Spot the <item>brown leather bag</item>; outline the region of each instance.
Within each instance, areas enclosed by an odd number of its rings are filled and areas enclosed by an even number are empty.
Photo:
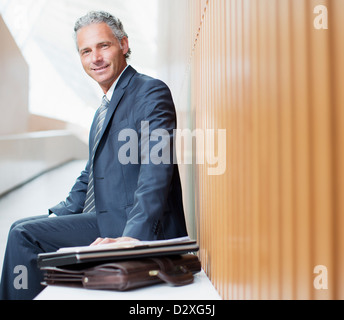
[[[42,268],[45,272],[44,281],[44,285],[58,285],[83,287],[88,289],[107,290],[115,290],[124,291],[136,288],[153,285],[158,283],[165,282],[174,286],[180,286],[189,284],[193,282],[194,274],[201,271],[201,265],[198,256],[191,254],[182,255],[139,259],[108,263],[84,269],[74,270],[79,267],[75,265],[72,267],[61,269],[63,268],[50,267]]]

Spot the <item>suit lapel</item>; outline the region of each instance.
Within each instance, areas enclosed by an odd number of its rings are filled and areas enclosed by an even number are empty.
[[[125,71],[119,80],[117,85],[114,91],[105,120],[103,126],[100,136],[100,142],[102,138],[106,129],[122,98],[129,84],[132,77],[137,73],[135,69],[130,66],[125,70]]]

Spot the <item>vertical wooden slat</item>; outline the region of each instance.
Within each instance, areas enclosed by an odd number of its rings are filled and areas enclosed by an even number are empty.
[[[279,282],[281,287],[281,299],[293,299],[295,296],[295,280],[294,265],[295,261],[293,252],[295,241],[293,236],[294,214],[293,216],[294,209],[293,186],[294,179],[293,164],[293,136],[292,89],[292,72],[291,49],[292,44],[291,29],[291,5],[289,1],[283,1],[278,3],[278,31],[279,37],[277,54],[280,58],[280,62],[277,67],[279,76],[278,81],[278,93],[279,116],[278,123],[280,126],[279,148],[280,160],[279,170],[280,174],[280,184],[279,195],[281,199],[280,216],[280,237],[281,243],[279,252],[281,259]]]
[[[243,101],[244,97],[243,74],[243,63],[244,65],[243,56],[243,24],[242,1],[237,1],[236,6],[237,26],[237,31],[236,35],[237,41],[237,48],[236,52],[237,56],[237,78],[236,80],[238,84],[237,89],[237,104],[236,108],[237,116],[238,138],[238,182],[238,210],[241,214],[238,217],[238,233],[237,237],[238,245],[238,261],[240,268],[238,268],[239,273],[238,276],[238,299],[244,299],[244,284],[245,270],[244,266],[245,256],[245,244],[244,227],[246,219],[244,207],[245,191],[245,185],[244,181],[245,173],[244,163],[245,155],[244,149],[246,145],[244,141],[246,135],[244,131],[244,126],[245,122]]]
[[[313,266],[322,265],[326,267],[330,275],[333,275],[333,228],[332,179],[331,175],[332,155],[331,129],[332,125],[331,118],[331,110],[332,98],[330,92],[331,81],[329,64],[330,60],[329,41],[329,31],[311,28],[310,37],[310,50],[309,54],[310,66],[309,78],[310,88],[310,104],[311,108],[310,112],[311,122],[311,155],[312,159],[311,164],[312,190],[312,211],[313,223],[312,236]],[[332,290],[314,290],[314,298],[332,298]],[[311,0],[306,8],[310,12],[320,3],[328,6],[328,1]],[[333,277],[328,277],[328,285],[333,288]]]
[[[309,110],[310,106],[309,101],[309,79],[308,75],[309,47],[308,43],[309,35],[309,26],[305,18],[307,15],[306,1],[291,0],[291,23],[293,44],[291,53],[292,57],[291,71],[292,87],[292,94],[293,132],[293,147],[291,154],[293,159],[294,175],[293,196],[295,200],[295,205],[293,214],[294,220],[293,236],[294,238],[293,249],[295,265],[295,278],[294,282],[297,287],[294,298],[307,299],[311,298],[310,291],[310,284],[312,280],[311,255],[311,217],[310,198],[311,200],[310,187],[311,180],[310,173],[310,123]]]
[[[343,86],[344,80],[344,42],[338,40],[341,38],[344,27],[343,17],[344,11],[344,2],[340,0],[336,0],[329,2],[329,10],[330,14],[329,23],[330,38],[331,52],[333,52],[333,57],[331,57],[332,86],[333,102],[332,108],[333,112],[332,118],[333,122],[332,134],[333,140],[333,155],[334,161],[332,170],[334,177],[333,197],[334,202],[334,258],[333,284],[335,288],[335,294],[334,298],[342,300],[344,299],[344,243],[344,235],[343,231],[344,221],[344,169],[343,165],[344,161],[344,94]]]
[[[260,226],[260,246],[259,250],[260,256],[260,299],[269,299],[269,276],[270,272],[269,253],[269,206],[268,208],[269,198],[268,182],[269,174],[269,163],[268,152],[269,134],[268,130],[269,126],[268,119],[268,88],[267,84],[268,78],[269,62],[267,58],[268,54],[267,41],[268,34],[267,33],[269,27],[267,19],[267,0],[263,0],[263,2],[259,2],[258,11],[258,21],[259,25],[258,32],[258,67],[259,87],[258,102],[259,110],[258,114],[259,120],[259,129],[258,136],[260,148],[259,149],[259,169],[260,173],[259,188],[259,198],[260,216],[259,214]]]
[[[225,33],[224,50],[226,59],[224,68],[225,76],[225,96],[224,107],[226,111],[224,119],[226,123],[224,124],[223,128],[228,128],[231,121],[229,110],[229,103],[231,96],[230,91],[231,85],[230,76],[229,78],[231,64],[229,58],[231,53],[230,38],[230,21],[228,17],[230,14],[230,3],[226,0],[224,11],[224,24]],[[231,241],[230,236],[233,232],[232,214],[233,210],[233,188],[231,179],[226,179],[226,184],[225,184],[227,192],[226,220],[227,225],[226,230],[227,233],[224,238],[225,243],[230,243]],[[233,273],[232,262],[234,258],[233,253],[233,247],[227,245],[227,258],[225,263],[227,264],[225,270],[227,273],[226,281],[227,279],[227,288],[224,289],[224,295],[227,299],[231,299],[233,296],[232,288],[233,278]],[[231,152],[232,148],[231,139],[231,132],[227,132],[227,140],[226,147],[227,155]],[[227,170],[231,165],[232,159],[227,156]]]
[[[252,236],[251,240],[253,249],[252,256],[252,262],[253,266],[252,275],[252,299],[260,299],[260,286],[261,282],[260,277],[260,246],[261,242],[259,233],[260,227],[260,208],[259,204],[260,200],[260,191],[259,182],[261,178],[261,174],[259,168],[259,152],[260,148],[259,133],[259,106],[258,102],[259,92],[258,45],[258,27],[259,23],[258,16],[258,3],[253,1],[250,5],[251,16],[250,14],[251,26],[251,50],[252,50],[250,58],[251,68],[251,72],[248,76],[251,82],[252,94],[251,92],[252,126],[252,157],[251,161],[252,179],[251,183],[252,187]]]
[[[239,186],[239,177],[238,160],[239,156],[238,147],[240,143],[238,135],[237,105],[238,101],[237,89],[238,85],[237,76],[238,61],[237,52],[237,27],[238,29],[237,20],[238,18],[236,14],[237,1],[231,1],[230,16],[229,18],[231,23],[230,30],[230,41],[231,45],[230,54],[230,72],[229,76],[230,82],[230,109],[229,109],[231,120],[229,128],[231,137],[232,155],[231,157],[233,161],[231,167],[232,168],[231,175],[233,195],[232,216],[232,232],[230,240],[233,250],[233,254],[231,266],[233,270],[232,287],[232,295],[233,299],[238,299],[238,286],[239,270],[240,266],[239,263],[232,263],[239,260],[238,243],[239,236],[238,231],[239,227],[238,222],[239,217],[237,213],[238,212]]]
[[[221,92],[220,96],[221,102],[221,111],[222,117],[220,117],[220,128],[226,128],[227,124],[227,82],[226,71],[222,71],[227,69],[227,59],[226,42],[221,40],[222,39],[227,39],[227,29],[222,27],[226,24],[226,2],[221,0],[219,9],[221,13],[218,23],[218,28],[219,32],[222,32],[222,36],[220,39],[221,52],[221,57],[218,66],[220,77],[219,82],[220,80]],[[227,289],[229,285],[228,266],[230,263],[229,252],[226,245],[227,241],[227,235],[229,234],[229,230],[228,225],[229,225],[228,216],[229,207],[228,200],[221,196],[222,192],[220,190],[220,197],[222,201],[223,207],[220,223],[221,223],[221,240],[220,244],[221,248],[222,264],[222,268],[223,276],[221,293],[224,299],[228,299],[228,293]],[[222,176],[222,190],[228,190],[228,179]],[[228,148],[228,136],[226,133],[226,148]],[[227,169],[227,162],[226,167]]]
[[[251,160],[251,141],[252,143],[251,127],[250,92],[249,88],[250,84],[249,79],[246,75],[250,70],[249,62],[250,44],[250,11],[247,1],[242,1],[242,31],[243,35],[242,50],[243,63],[242,70],[242,82],[243,88],[247,88],[247,90],[243,90],[243,120],[244,144],[244,153],[243,168],[244,174],[243,185],[246,186],[246,191],[243,195],[244,207],[244,224],[243,241],[244,247],[243,268],[244,272],[243,281],[243,299],[250,299],[252,296],[252,290],[251,286],[252,280],[252,258],[251,260],[252,252],[252,244],[251,240],[252,230],[252,220],[251,199],[252,195],[250,186],[251,176],[251,168],[250,164]],[[244,94],[245,91],[249,94]]]
[[[278,80],[277,67],[280,63],[280,58],[277,53],[277,1],[270,1],[267,7],[268,19],[267,19],[269,26],[267,36],[267,41],[268,53],[267,60],[269,61],[268,86],[268,129],[269,133],[268,140],[269,145],[268,150],[269,168],[268,189],[269,197],[269,218],[269,245],[270,267],[269,283],[270,281],[269,296],[270,299],[280,299],[279,277],[280,269],[280,258],[279,254],[280,250],[280,231],[279,227],[280,213],[280,191],[279,193],[280,184],[279,165],[280,161],[278,149],[278,142],[280,135],[280,126],[278,122],[279,107],[278,102]]]

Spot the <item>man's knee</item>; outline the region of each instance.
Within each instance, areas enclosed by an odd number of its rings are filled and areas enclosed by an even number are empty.
[[[10,232],[14,229],[19,225],[22,223],[22,219],[20,220],[19,220],[13,223],[10,228]]]
[[[20,219],[13,223],[10,229],[10,231],[16,227],[22,224],[25,224],[29,222],[33,222],[37,220],[43,219],[48,217],[48,215],[42,215],[44,216],[39,216],[26,218]]]
[[[34,240],[36,237],[34,230],[37,229],[34,227],[35,221],[33,220],[20,220],[12,224],[9,234],[8,241],[9,244],[15,244],[16,246],[21,245],[27,246],[28,245],[35,242]]]
[[[22,223],[21,223],[18,224],[14,223],[11,228],[9,233],[8,242],[8,243],[12,244],[10,243],[16,242],[14,243],[20,242],[21,239],[25,238],[25,234],[26,230],[23,228]]]

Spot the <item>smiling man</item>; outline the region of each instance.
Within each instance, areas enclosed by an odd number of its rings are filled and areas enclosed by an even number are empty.
[[[180,237],[187,235],[182,199],[182,194],[178,168],[173,162],[174,146],[173,132],[176,127],[176,114],[170,91],[163,82],[136,72],[127,62],[131,52],[127,35],[120,20],[105,12],[91,12],[76,22],[75,35],[78,51],[85,72],[98,83],[104,95],[100,106],[96,113],[90,130],[89,147],[89,159],[85,168],[73,187],[66,200],[49,210],[49,215],[29,218],[15,222],[12,226],[9,234],[2,275],[0,295],[1,299],[33,299],[43,288],[40,284],[43,275],[37,267],[36,260],[39,253],[55,251],[62,247],[90,245],[100,245],[105,243],[132,240],[156,240]],[[169,162],[153,163],[150,158],[151,149],[158,146],[159,141],[144,141],[144,147],[138,142],[137,151],[141,155],[139,163],[122,164],[119,160],[118,153],[124,142],[118,137],[121,131],[130,129],[136,131],[140,142],[143,135],[141,122],[148,123],[150,132],[161,129],[168,133],[170,138],[169,145],[171,158]],[[15,271],[18,266],[25,268],[28,279],[26,288],[14,286],[17,275]]]
[[[124,36],[119,40],[116,38],[111,29],[106,23],[99,23],[86,26],[77,31],[77,42],[82,64],[86,73],[98,83],[102,89],[106,94],[112,85],[122,72],[127,65],[125,57],[129,50],[128,38]]]

